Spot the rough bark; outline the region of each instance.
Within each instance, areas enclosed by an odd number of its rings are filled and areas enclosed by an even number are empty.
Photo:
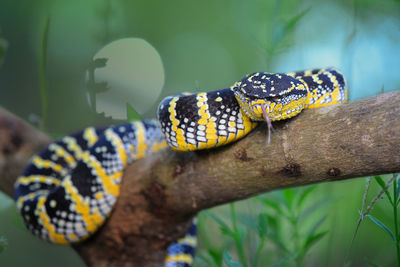
[[[400,105],[400,92],[392,92],[352,103],[305,111],[294,119],[273,124],[278,134],[272,136],[271,145],[266,145],[266,130],[263,125],[237,143],[222,148],[204,151],[185,153],[176,153],[168,149],[133,163],[126,170],[119,200],[111,217],[100,231],[91,239],[75,247],[77,251],[90,266],[104,266],[108,265],[123,266],[161,266],[165,253],[165,249],[171,241],[184,234],[190,223],[189,219],[199,211],[206,208],[279,188],[346,179],[378,174],[400,172]],[[18,173],[27,162],[28,157],[49,142],[48,138],[0,109],[0,188],[8,194],[12,195],[12,185]],[[18,146],[13,143],[12,136],[19,136]]]

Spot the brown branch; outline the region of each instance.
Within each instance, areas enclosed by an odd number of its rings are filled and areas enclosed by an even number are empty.
[[[274,124],[279,136],[274,135],[270,145],[266,146],[266,129],[262,126],[241,141],[219,149],[187,153],[175,153],[168,149],[131,164],[126,170],[120,197],[113,214],[104,227],[90,240],[75,247],[85,261],[90,265],[118,265],[161,266],[167,244],[184,233],[190,223],[189,219],[198,211],[213,206],[279,188],[352,178],[400,171],[400,105],[400,92],[394,92],[347,104],[306,111],[290,121],[279,122]],[[4,174],[5,167],[0,167],[0,173],[3,177],[0,185],[9,195],[12,190],[11,183],[15,178],[15,174]],[[31,139],[21,138],[22,147],[28,147],[29,154],[48,142],[47,140],[34,147]],[[20,130],[11,131],[0,128],[0,148],[4,147],[3,141],[10,131],[21,135]],[[7,166],[10,170],[15,162],[6,162],[0,155],[0,166]],[[41,135],[30,128],[23,133],[29,136]],[[27,157],[20,159],[16,166],[23,166]],[[0,122],[7,116],[0,112]],[[30,135],[26,131],[33,131]]]
[[[52,139],[20,119],[5,110],[0,108],[0,190],[13,197],[14,185],[16,178],[20,175],[27,164],[31,156],[45,147]]]

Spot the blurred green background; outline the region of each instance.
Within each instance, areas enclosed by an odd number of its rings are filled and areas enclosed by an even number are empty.
[[[61,136],[86,126],[116,124],[127,119],[154,117],[157,105],[163,97],[185,91],[212,90],[227,87],[246,74],[255,71],[283,72],[312,68],[334,66],[343,72],[348,82],[350,101],[400,89],[400,0],[313,1],[309,0],[191,1],[138,1],[124,0],[55,1],[0,0],[0,105],[55,137]],[[355,180],[317,185],[304,204],[310,208],[315,202],[325,202],[309,211],[308,221],[297,225],[300,230],[314,224],[326,215],[317,228],[328,232],[309,250],[302,263],[288,259],[282,263],[269,238],[265,242],[259,266],[275,265],[294,266],[366,266],[373,262],[381,266],[396,266],[396,253],[390,237],[368,219],[362,223],[351,250],[350,245],[356,226],[365,186],[365,178]],[[48,244],[31,236],[23,227],[11,199],[4,195],[0,195],[0,266],[55,266],[84,266],[72,249]],[[199,251],[196,266],[220,265],[223,251],[228,251],[235,262],[239,256],[231,242],[219,229],[212,214],[231,225],[232,206],[223,206],[201,216]],[[252,233],[250,221],[266,208],[261,199],[276,199],[277,203],[292,193],[299,196],[306,188],[274,192],[258,198],[235,204],[238,219],[246,233],[241,241],[246,247],[245,253],[250,262],[255,253],[253,245],[259,242]],[[373,208],[373,214],[393,230],[391,208],[382,200]],[[284,230],[281,241],[290,246],[295,237]],[[368,200],[379,192],[379,185],[372,183]],[[224,264],[233,266],[226,257]]]

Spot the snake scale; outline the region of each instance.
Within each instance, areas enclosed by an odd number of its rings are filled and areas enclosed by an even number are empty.
[[[90,127],[55,141],[33,158],[17,181],[15,187],[15,199],[26,226],[34,235],[53,243],[68,244],[85,240],[97,230],[110,215],[119,194],[122,175],[125,167],[133,161],[170,146],[174,151],[188,151],[213,148],[231,143],[243,137],[256,127],[259,121],[266,121],[270,132],[272,128],[271,121],[286,119],[296,115],[306,108],[314,108],[346,102],[347,91],[343,75],[333,68],[328,68],[276,74],[257,72],[248,75],[228,88],[205,93],[183,94],[165,98],[158,107],[158,120],[137,121],[113,127],[99,128]],[[196,239],[196,226],[194,222],[189,232],[168,248],[165,266],[189,266],[193,261]]]

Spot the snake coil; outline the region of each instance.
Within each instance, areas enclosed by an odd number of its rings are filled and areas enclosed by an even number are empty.
[[[113,127],[103,128],[90,127],[54,142],[34,157],[18,179],[15,186],[15,199],[26,226],[34,235],[54,243],[68,244],[84,240],[94,233],[110,215],[119,194],[122,175],[127,164],[170,146],[174,151],[186,151],[212,148],[228,144],[243,137],[256,127],[259,121],[266,121],[269,131],[272,127],[271,122],[293,117],[306,108],[316,108],[346,102],[347,92],[343,76],[335,69],[329,68],[277,74],[258,72],[250,74],[234,84],[232,87],[211,92],[167,97],[161,103],[158,110],[158,120],[139,121]],[[165,266],[189,266],[193,261],[196,239],[196,224],[193,223],[188,234],[169,246]]]

